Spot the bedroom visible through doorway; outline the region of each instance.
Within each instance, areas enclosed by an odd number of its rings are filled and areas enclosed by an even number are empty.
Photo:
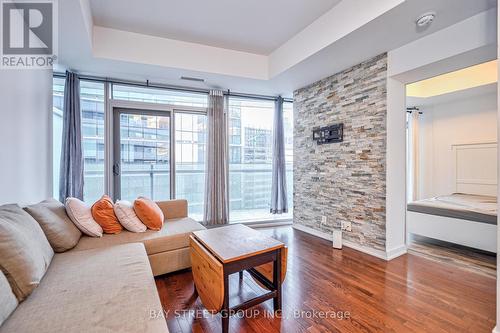
[[[409,251],[439,262],[453,265],[495,278],[496,274],[497,196],[497,60],[466,68],[407,85],[406,109],[407,117],[407,189],[406,232]]]

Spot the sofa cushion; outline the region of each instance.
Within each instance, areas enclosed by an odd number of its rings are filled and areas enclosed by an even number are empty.
[[[114,210],[114,206],[113,202],[109,196],[103,195],[100,199],[93,204],[91,208],[91,212],[94,219],[103,229],[104,233],[115,234],[120,233],[123,229],[122,225],[119,223],[118,219],[115,214]]]
[[[89,236],[96,237],[101,237],[103,233],[102,227],[96,222],[92,216],[91,208],[87,206],[84,202],[76,198],[68,197],[65,202],[66,210],[68,215],[77,228],[81,230],[85,234]]]
[[[24,208],[39,224],[48,240],[55,252],[64,252],[74,247],[78,242],[82,234],[80,230],[76,227],[68,216],[64,205],[60,202],[54,199],[47,199],[37,204],[28,206]]]
[[[0,272],[0,305],[1,303],[0,310],[0,326],[17,307],[18,303],[17,299],[12,290],[6,278],[2,272]]]
[[[162,211],[158,205],[153,201],[144,197],[140,197],[134,201],[134,210],[139,218],[149,229],[157,231],[161,229],[164,222],[164,215]]]
[[[100,249],[85,251],[71,251],[56,255],[42,283],[29,298],[19,305],[14,313],[8,318],[0,329],[0,333],[13,332],[132,332],[169,332],[164,318],[151,316],[153,310],[155,314],[162,309],[149,263],[143,244],[126,244],[109,248],[104,251]]]
[[[130,201],[120,200],[115,203],[114,208],[115,213],[121,225],[126,229],[131,232],[146,232],[147,228],[140,220],[137,216],[134,210],[133,205]]]
[[[44,275],[52,259],[54,252],[40,226],[31,216],[17,205],[4,205],[0,207],[0,267],[9,282],[14,293],[20,302],[23,300],[37,287]]]
[[[186,217],[180,219],[166,220],[161,231],[156,231],[148,230],[142,233],[134,233],[126,231],[116,235],[109,235],[105,234],[102,238],[82,237],[80,241],[74,249],[78,251],[87,249],[107,247],[119,244],[138,242],[142,242],[146,249],[148,255],[168,251],[184,248],[189,246],[189,236],[192,231],[201,230],[205,229],[202,225],[190,218]]]

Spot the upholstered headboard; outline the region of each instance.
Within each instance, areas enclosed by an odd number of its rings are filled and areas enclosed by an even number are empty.
[[[472,194],[497,196],[497,143],[474,143],[472,144],[460,144],[452,146],[454,157],[454,175],[456,192]]]

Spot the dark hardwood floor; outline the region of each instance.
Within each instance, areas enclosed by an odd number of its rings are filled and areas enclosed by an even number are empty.
[[[470,271],[496,279],[496,267],[497,259],[495,254],[454,244],[432,239],[419,236],[413,236],[408,251],[412,254],[424,257],[431,260],[451,265]]]
[[[283,288],[283,318],[272,318],[272,300],[247,311],[244,318],[230,317],[230,332],[478,332],[491,332],[495,324],[496,279],[453,266],[429,260],[421,256],[409,254],[387,262],[345,247],[340,251],[332,248],[331,243],[288,227],[259,230],[286,243],[289,248],[287,276]],[[220,315],[212,315],[205,312],[200,300],[193,297],[192,273],[188,270],[158,277],[156,283],[166,315],[168,327],[172,333],[189,332],[221,332]],[[260,293],[262,289],[246,274],[241,285],[237,273],[230,278],[230,300],[233,305]]]

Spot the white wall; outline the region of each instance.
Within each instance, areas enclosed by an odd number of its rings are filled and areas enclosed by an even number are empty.
[[[387,82],[387,125],[386,188],[386,249],[387,257],[390,258],[406,253],[405,238],[406,191],[406,121],[405,106],[406,100],[405,85],[394,78],[388,77]],[[392,60],[389,56],[389,69]]]
[[[498,327],[500,322],[500,280],[499,276],[500,268],[500,256],[497,254],[497,288],[496,321],[497,325],[492,332],[497,332],[499,331]],[[500,54],[500,25],[497,24],[497,54]],[[497,228],[497,253],[500,253],[500,228]],[[497,103],[497,127],[500,128],[500,109]],[[497,101],[500,101],[500,85],[497,85],[498,94],[497,97]],[[497,8],[497,22],[500,18],[500,5]],[[497,156],[500,160],[500,145],[497,145],[498,152]],[[497,188],[497,198],[500,197],[500,185]],[[497,215],[497,226],[500,225],[500,219]],[[499,179],[500,179],[500,167],[497,171]],[[498,69],[499,73],[500,78],[500,65]],[[500,201],[498,204],[500,205]],[[500,163],[497,164],[500,165]]]
[[[52,99],[52,71],[44,70],[0,70],[0,150],[1,154],[0,167],[0,204],[9,203],[33,203],[44,199],[52,195],[52,159],[51,138],[52,130],[51,121]]]
[[[388,68],[388,76],[398,76],[402,75],[407,82],[414,82],[420,80],[419,76],[428,78],[436,75],[436,72],[444,73],[469,66],[470,58],[467,54],[472,53],[478,64],[491,59],[491,52],[496,53],[496,25],[497,21],[496,14],[496,9],[490,9],[462,21],[456,24],[405,45],[389,52],[390,68]]]
[[[453,152],[451,148],[453,144],[497,142],[497,126],[496,122],[497,112],[497,93],[495,85],[494,89],[489,89],[473,96],[467,96],[462,92],[454,94],[449,99],[442,101],[437,98],[426,99],[426,105],[419,108],[423,113],[420,119],[420,152],[419,199],[448,194],[455,192],[455,183],[453,177]]]

